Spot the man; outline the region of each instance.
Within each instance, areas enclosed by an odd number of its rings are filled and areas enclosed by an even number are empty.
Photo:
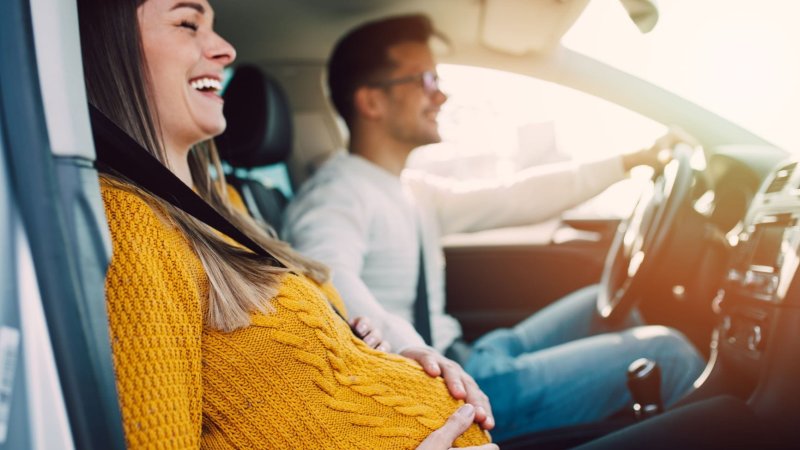
[[[678,333],[663,327],[633,327],[642,323],[635,313],[618,329],[611,329],[594,315],[595,288],[581,289],[510,329],[497,330],[479,339],[471,349],[460,340],[461,330],[455,318],[445,314],[443,259],[438,240],[442,234],[530,223],[550,217],[593,196],[621,178],[628,169],[642,163],[656,164],[658,149],[671,146],[676,138],[668,134],[649,150],[593,163],[523,171],[512,179],[469,190],[433,177],[403,173],[407,158],[415,147],[440,141],[436,116],[446,97],[438,88],[435,62],[427,41],[435,32],[428,18],[414,15],[387,19],[363,25],[338,41],[328,65],[328,80],[332,101],[350,129],[349,154],[334,156],[305,184],[288,210],[284,235],[297,249],[333,268],[333,280],[353,316],[368,316],[399,354],[430,353],[426,370],[460,371],[451,358],[464,366],[490,398],[497,425],[493,435],[500,440],[547,428],[598,420],[624,408],[631,401],[625,385],[625,368],[638,357],[652,358],[662,365],[663,397],[668,406],[689,390],[704,365],[696,350]],[[430,314],[414,314],[417,298],[428,298]],[[418,334],[410,322],[417,322]]]

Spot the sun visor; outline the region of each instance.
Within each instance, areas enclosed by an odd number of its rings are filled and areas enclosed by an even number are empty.
[[[590,0],[484,0],[481,33],[481,43],[496,51],[518,55],[529,53],[545,53],[556,47],[562,37],[575,22]]]

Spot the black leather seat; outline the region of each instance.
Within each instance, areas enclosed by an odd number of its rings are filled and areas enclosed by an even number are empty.
[[[252,169],[285,162],[292,149],[293,135],[292,116],[286,93],[277,81],[254,66],[245,65],[237,68],[224,93],[224,112],[228,124],[225,132],[216,139],[222,159],[234,169],[232,173],[226,175],[227,180],[241,195],[252,216],[267,223],[275,230],[281,230],[284,209],[289,201],[281,190],[274,186],[266,186],[252,176]]]

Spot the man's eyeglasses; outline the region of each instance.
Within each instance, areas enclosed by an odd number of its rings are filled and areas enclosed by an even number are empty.
[[[386,88],[400,84],[411,83],[419,83],[426,94],[431,95],[439,91],[439,75],[432,71],[426,71],[418,74],[392,79],[368,83],[368,86],[380,88]]]

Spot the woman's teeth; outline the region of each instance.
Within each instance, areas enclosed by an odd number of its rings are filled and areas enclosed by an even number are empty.
[[[219,91],[221,88],[221,81],[213,78],[201,78],[190,81],[190,85],[193,89],[201,91]]]

